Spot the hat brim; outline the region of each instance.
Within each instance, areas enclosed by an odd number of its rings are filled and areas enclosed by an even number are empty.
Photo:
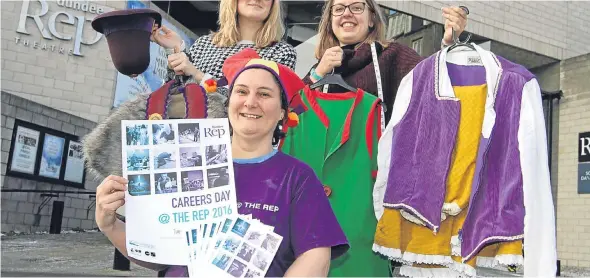
[[[91,23],[93,29],[100,33],[104,33],[103,26],[102,22],[105,20],[110,19],[114,17],[120,17],[138,15],[149,15],[155,20],[155,24],[161,26],[162,15],[156,11],[151,9],[126,9],[124,10],[118,10],[106,13],[101,14],[95,17]]]

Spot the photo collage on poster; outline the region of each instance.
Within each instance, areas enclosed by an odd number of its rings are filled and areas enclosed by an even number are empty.
[[[266,225],[256,219],[252,219],[251,215],[241,215],[237,217],[226,218],[223,222],[213,223],[209,229],[202,227],[186,231],[186,239],[189,249],[190,264],[188,265],[189,277],[198,276],[197,274],[204,272],[215,276],[240,277],[264,277],[270,266],[283,239],[280,235],[274,233],[274,227]],[[201,264],[205,261],[205,267]]]
[[[128,187],[130,195],[137,196],[195,191],[226,186],[230,184],[230,176],[228,168],[228,159],[227,144],[216,142],[207,145],[202,143],[202,123],[191,121],[186,122],[172,121],[142,121],[128,123],[124,126],[126,137],[123,153],[124,165],[129,183]]]
[[[210,262],[214,266],[224,271],[234,277],[264,277],[269,268],[282,241],[282,237],[273,232],[274,228],[263,224],[258,220],[239,217],[236,219],[227,219],[225,224],[218,236]]]

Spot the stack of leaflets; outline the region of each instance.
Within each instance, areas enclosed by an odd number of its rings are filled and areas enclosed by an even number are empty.
[[[264,224],[248,215],[239,215],[241,216],[227,218],[223,221],[210,224],[204,224],[196,228],[185,231],[186,238],[185,243],[188,247],[189,263],[188,267],[189,277],[208,275],[235,277],[264,277],[276,253],[283,238],[274,232],[274,228]]]

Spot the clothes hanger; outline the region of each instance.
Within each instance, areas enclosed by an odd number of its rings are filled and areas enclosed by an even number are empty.
[[[476,51],[475,47],[472,44],[468,43],[472,35],[470,32],[467,37],[464,41],[460,41],[459,37],[455,35],[455,32],[453,27],[452,29],[452,33],[453,43],[452,45],[448,47],[448,51],[446,52],[450,52],[452,49],[463,46],[467,47],[474,51]],[[468,16],[469,14],[469,9],[465,6],[461,6],[459,7],[465,11]]]
[[[467,47],[474,51],[476,51],[475,47],[472,44],[468,43],[468,42],[472,35],[471,33],[468,33],[468,37],[463,41],[460,41],[458,36],[455,36],[454,28],[452,28],[452,33],[453,41],[454,43],[450,46],[448,47],[448,51],[446,52],[449,52],[455,48],[460,47],[462,46]]]
[[[358,90],[357,89],[351,86],[345,81],[344,80],[340,74],[336,74],[334,73],[334,69],[332,69],[332,73],[328,74],[318,81],[310,86],[310,89],[317,89],[315,88],[321,87],[325,85],[337,85],[351,92],[355,92]]]

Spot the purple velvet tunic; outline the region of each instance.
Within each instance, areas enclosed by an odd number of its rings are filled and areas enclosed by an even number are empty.
[[[436,231],[441,222],[441,213],[445,195],[447,176],[450,169],[459,123],[460,102],[442,96],[439,90],[440,74],[435,74],[439,69],[439,53],[419,63],[413,71],[412,95],[407,111],[401,120],[393,129],[390,168],[384,199],[384,206],[404,210],[418,217],[431,229]],[[467,261],[487,244],[505,240],[524,235],[524,223],[523,184],[519,153],[518,134],[523,86],[535,76],[521,66],[510,62],[500,57],[496,57],[492,60],[500,67],[498,84],[487,84],[493,88],[494,97],[490,98],[496,115],[491,134],[488,139],[481,135],[467,217],[460,235],[463,261]],[[451,75],[460,72],[451,67],[448,72],[451,80],[461,80]],[[478,70],[482,76],[485,80],[485,71]]]

